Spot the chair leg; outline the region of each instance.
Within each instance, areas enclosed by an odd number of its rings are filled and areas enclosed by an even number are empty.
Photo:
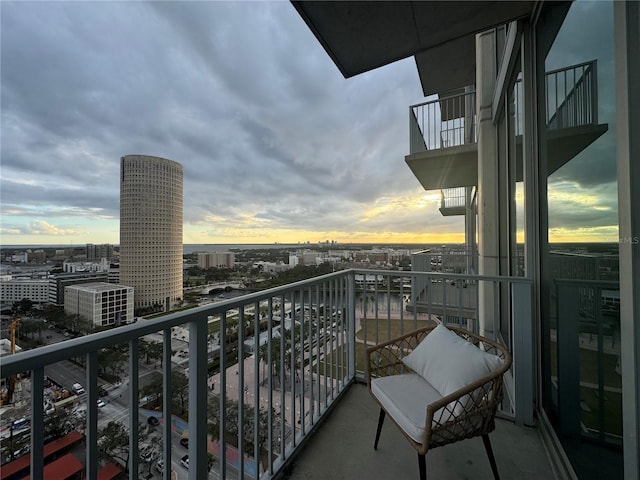
[[[425,455],[422,455],[418,454],[419,471],[420,475],[420,480],[426,480],[426,468]]]
[[[380,409],[379,417],[376,434],[374,446],[374,450],[377,450],[378,443],[381,432],[382,427],[385,417],[385,413],[384,409]]]
[[[499,480],[499,475],[492,448],[490,442],[488,434],[484,434],[482,437],[485,449],[489,458],[490,463],[493,474],[495,480]]]

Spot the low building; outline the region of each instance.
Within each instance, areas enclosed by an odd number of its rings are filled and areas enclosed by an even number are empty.
[[[198,267],[205,269],[212,268],[225,268],[232,269],[235,265],[235,254],[232,252],[206,252],[202,253],[198,253]]]
[[[12,352],[11,344],[11,340],[10,340],[6,338],[1,338],[0,341],[0,357],[3,357],[7,355],[11,355],[11,354],[20,352],[23,349],[15,343],[15,352]]]
[[[12,304],[26,298],[30,300],[34,303],[46,303],[49,299],[49,281],[46,279],[18,278],[14,278],[9,275],[0,277],[0,303],[13,305]]]
[[[133,287],[111,284],[103,282],[96,282],[65,287],[65,312],[69,314],[78,314],[90,321],[97,326],[120,326],[134,321],[134,291]]]

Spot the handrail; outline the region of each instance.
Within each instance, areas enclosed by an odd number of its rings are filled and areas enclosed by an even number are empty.
[[[241,461],[237,468],[239,474],[273,477],[287,462],[351,383],[363,375],[357,368],[357,343],[374,344],[390,335],[391,326],[397,319],[401,329],[416,328],[417,323],[427,321],[431,314],[419,314],[406,303],[406,294],[423,283],[443,290],[444,322],[462,317],[469,308],[481,308],[475,288],[464,289],[466,293],[473,291],[472,306],[461,304],[463,288],[454,287],[452,281],[474,285],[484,281],[489,286],[509,285],[518,305],[530,294],[532,282],[530,278],[408,271],[348,269],[136,323],[4,357],[2,361],[2,378],[30,370],[32,374],[32,432],[32,477],[42,472],[44,367],[69,358],[86,355],[87,437],[85,465],[89,476],[94,474],[97,463],[98,418],[97,407],[97,355],[101,348],[128,343],[130,353],[128,374],[130,378],[128,407],[130,439],[130,477],[135,478],[138,466],[138,357],[138,339],[148,334],[161,332],[163,336],[163,406],[161,412],[165,419],[171,418],[171,328],[186,325],[189,330],[189,478],[195,480],[207,476],[208,374],[208,316],[220,317],[220,369],[218,383],[237,390],[239,424],[248,419],[249,408],[253,408],[255,422],[263,406],[268,416],[268,439],[260,446],[257,430],[252,431],[253,438],[247,438],[242,430],[237,433],[239,458],[251,457],[246,465]],[[221,389],[219,422],[224,426],[227,401],[237,398]],[[257,351],[262,322],[267,322],[267,357]],[[261,363],[272,365],[272,352],[279,352],[279,371],[259,374]],[[237,315],[238,340],[228,343],[231,315]],[[275,335],[278,327],[286,331],[289,314],[291,351],[286,353],[285,334]],[[259,471],[260,448],[268,450],[266,472]],[[162,454],[168,467],[172,449],[170,443],[165,441]],[[171,434],[171,422],[165,421],[161,429],[166,440]],[[222,428],[219,435],[220,445],[227,445],[229,432]],[[238,352],[238,360],[232,360],[226,345],[234,345]],[[253,347],[244,333],[244,328],[254,328]],[[228,471],[226,462],[222,460],[219,466],[223,479]],[[391,309],[392,285],[398,305]],[[237,368],[238,375],[227,376],[228,368]],[[447,299],[447,292],[452,287],[456,294]],[[365,337],[356,336],[356,323]],[[276,377],[283,388],[275,389]],[[253,450],[242,441],[253,442]],[[251,348],[254,357],[245,356]],[[297,372],[287,378],[286,371]],[[531,311],[524,311],[521,316],[531,315]],[[262,388],[260,379],[268,382]]]

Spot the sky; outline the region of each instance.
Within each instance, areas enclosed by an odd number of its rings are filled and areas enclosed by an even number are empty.
[[[463,217],[442,217],[439,212],[439,191],[425,192],[403,161],[409,150],[408,106],[424,101],[414,60],[410,58],[346,80],[288,1],[110,2],[1,2],[0,242],[5,245],[119,243],[119,159],[126,154],[154,155],[178,161],[184,168],[184,243],[286,243],[326,241],[381,243],[463,243]],[[565,211],[567,239],[583,224],[571,225],[571,211]],[[610,228],[610,215],[589,228]],[[586,195],[583,182],[566,186]]]

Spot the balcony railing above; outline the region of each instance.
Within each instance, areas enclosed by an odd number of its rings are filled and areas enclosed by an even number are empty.
[[[127,468],[130,480],[141,478],[143,465],[139,426],[147,424],[148,411],[141,408],[142,377],[152,373],[142,360],[140,340],[152,335],[162,339],[162,383],[160,407],[151,413],[160,419],[158,444],[162,446],[152,465],[163,465],[163,479],[169,480],[172,468],[185,469],[179,464],[186,451],[176,451],[177,433],[188,431],[188,474],[190,480],[210,478],[271,478],[283,470],[332,406],[353,382],[363,378],[365,348],[434,321],[452,322],[477,331],[483,316],[478,309],[491,297],[494,310],[499,307],[500,295],[510,295],[513,309],[502,322],[499,315],[491,315],[485,328],[501,339],[501,325],[515,325],[511,338],[503,340],[509,345],[525,345],[513,353],[516,367],[508,376],[513,379],[520,375],[519,383],[506,379],[505,414],[520,416],[531,410],[532,395],[523,388],[532,383],[531,341],[524,338],[531,329],[531,281],[522,278],[473,276],[451,273],[399,272],[360,270],[347,270],[224,301],[7,356],[2,359],[3,378],[29,372],[28,388],[22,388],[31,428],[27,433],[31,478],[43,478],[45,423],[45,373],[72,359],[82,359],[86,392],[73,401],[85,405],[85,478],[96,478],[100,463],[101,427],[113,417],[125,420],[129,436]],[[115,387],[124,399],[111,401],[109,409],[121,408],[110,418],[97,406],[99,386],[99,357],[103,349],[123,345],[129,365],[125,368],[126,383]],[[184,420],[172,414],[175,371],[185,372],[188,382]],[[186,345],[187,359],[171,350],[177,329]],[[414,289],[421,300],[421,311],[410,304]],[[213,468],[209,470],[212,452],[215,456]]]
[[[411,154],[426,151],[475,143],[477,140],[475,96],[475,90],[451,95],[416,105],[410,106],[410,142]]]
[[[466,91],[415,105],[410,106],[410,154],[477,143],[477,123],[475,91]],[[545,76],[546,114],[548,130],[557,130],[598,124],[598,105],[597,60],[592,61],[547,72]],[[516,135],[522,135],[520,118],[522,93],[522,80],[518,79],[515,86],[514,107],[516,114]]]

